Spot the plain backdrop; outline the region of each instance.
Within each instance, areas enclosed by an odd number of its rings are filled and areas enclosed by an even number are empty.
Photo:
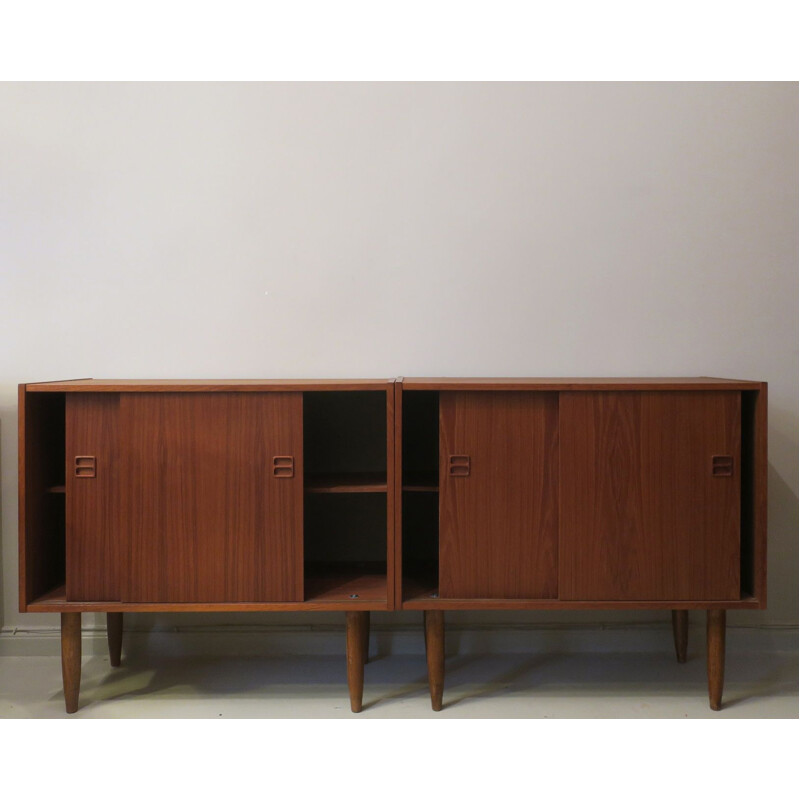
[[[731,625],[797,624],[798,504],[798,87],[796,83],[512,83],[0,84],[0,454],[2,465],[2,631],[56,627],[55,615],[20,615],[17,605],[17,383],[68,378],[503,376],[715,376],[769,381],[769,610],[729,613]],[[669,617],[649,612],[498,613],[461,615],[470,622],[647,621]],[[241,617],[191,615],[191,625],[242,623]],[[176,617],[136,615],[134,627],[168,626]],[[298,623],[300,615],[258,615],[259,624]],[[414,622],[416,615],[380,615],[383,625]],[[302,622],[338,620],[338,615],[303,615]]]

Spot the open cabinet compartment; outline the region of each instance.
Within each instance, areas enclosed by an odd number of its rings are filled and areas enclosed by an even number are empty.
[[[387,526],[389,518],[387,483],[387,401],[389,396],[386,391],[328,391],[304,393],[303,412],[304,447],[304,577],[306,602],[349,601],[387,603]]]
[[[20,477],[21,529],[25,538],[21,543],[20,586],[20,605],[23,610],[31,603],[45,595],[64,595],[66,580],[66,545],[65,428],[66,420],[64,393],[33,394],[21,391],[20,402],[24,409],[23,424],[20,431],[20,448],[24,458]]]
[[[438,596],[439,569],[439,393],[435,391],[408,391],[403,394],[402,411],[402,544],[403,600]]]

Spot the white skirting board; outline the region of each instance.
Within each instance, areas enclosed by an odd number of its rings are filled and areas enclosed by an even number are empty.
[[[276,656],[292,654],[321,655],[345,654],[344,624],[285,625],[182,625],[165,629],[137,628],[135,620],[128,620],[131,627],[124,632],[123,651],[129,657],[144,657],[150,653],[169,656],[194,655]],[[674,652],[671,625],[662,623],[587,625],[583,624],[519,625],[510,624],[464,625],[448,621],[446,625],[446,651],[448,656],[475,654],[535,652],[551,653]],[[727,652],[796,652],[798,648],[798,627],[792,625],[758,626],[729,626],[727,632]],[[60,652],[60,630],[56,627],[0,629],[0,656],[57,656]],[[376,619],[371,628],[370,651],[371,656],[406,655],[424,655],[423,625],[381,625]],[[107,656],[105,627],[84,619],[83,655]],[[689,628],[689,656],[705,654],[705,627],[700,619]]]

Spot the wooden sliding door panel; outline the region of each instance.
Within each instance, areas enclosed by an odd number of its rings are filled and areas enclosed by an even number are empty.
[[[120,459],[118,433],[119,394],[80,393],[66,395],[65,490],[66,494],[66,598],[70,601],[114,601],[120,599],[120,574],[121,532],[119,510],[119,465]]]
[[[719,391],[671,392],[563,392],[560,401],[560,483],[559,598],[567,600],[730,600],[739,599],[740,500],[741,484],[741,393]]]
[[[124,600],[148,602],[303,601],[302,538],[303,488],[302,393],[272,392],[267,393],[161,393],[123,394],[121,404],[121,419],[125,450],[123,497],[129,539]]]
[[[558,476],[558,394],[543,392],[445,392],[440,394],[440,538],[439,595],[444,598],[553,598],[557,596]]]

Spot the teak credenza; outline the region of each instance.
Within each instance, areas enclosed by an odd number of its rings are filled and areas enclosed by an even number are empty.
[[[346,612],[347,673],[352,711],[360,711],[369,639],[369,611],[407,609],[423,610],[432,708],[441,709],[444,683],[444,611],[473,609],[670,609],[678,661],[686,660],[689,609],[706,610],[710,707],[722,707],[726,609],[766,608],[767,385],[760,382],[714,379],[403,379],[392,380],[63,381],[20,385],[20,610],[61,613],[63,681],[67,712],[78,710],[82,612],[106,612],[111,665],[120,664],[123,612],[340,610]]]

